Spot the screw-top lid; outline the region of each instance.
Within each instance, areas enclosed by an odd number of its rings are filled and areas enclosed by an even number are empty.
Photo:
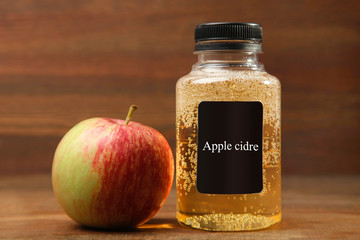
[[[196,26],[195,31],[195,51],[208,50],[238,49],[253,50],[261,50],[262,34],[262,29],[261,25],[254,23],[247,23],[225,22],[215,22],[213,23],[204,23]],[[243,40],[238,42],[226,43],[219,43],[214,42],[210,43],[201,43],[207,41],[216,41],[218,40]],[[252,41],[245,44],[244,41]]]

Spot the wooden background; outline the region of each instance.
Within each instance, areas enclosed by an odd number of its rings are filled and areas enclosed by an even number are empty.
[[[141,108],[135,113],[134,120],[152,126],[165,135],[174,150],[175,144],[175,84],[178,78],[188,73],[196,58],[192,55],[194,25],[210,21],[235,21],[260,23],[264,30],[264,54],[262,58],[268,72],[278,77],[282,83],[283,173],[291,174],[360,174],[360,73],[359,69],[360,47],[360,2],[356,0],[328,1],[273,0],[231,1],[203,0],[196,1],[138,0],[128,1],[110,0],[0,0],[0,174],[31,173],[45,173],[50,171],[54,151],[62,136],[75,124],[84,119],[96,116],[125,118],[129,104],[137,104]]]

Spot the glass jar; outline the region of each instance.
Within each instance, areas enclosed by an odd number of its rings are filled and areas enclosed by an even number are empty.
[[[181,224],[194,228],[215,231],[236,231],[262,229],[281,221],[281,174],[280,149],[281,145],[280,118],[280,81],[266,72],[263,65],[258,60],[258,55],[261,51],[262,29],[260,25],[247,23],[205,23],[197,26],[195,30],[195,52],[198,56],[198,62],[192,67],[192,71],[177,82],[176,89],[176,135],[177,139],[176,154],[177,218]]]

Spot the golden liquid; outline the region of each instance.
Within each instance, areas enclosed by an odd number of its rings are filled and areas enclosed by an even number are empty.
[[[236,231],[262,229],[281,221],[281,179],[280,156],[280,83],[276,78],[264,72],[251,71],[217,70],[206,72],[193,70],[190,74],[179,80],[177,84],[177,113],[176,117],[177,135],[176,166],[177,201],[177,219],[181,224],[195,228],[214,231]],[[203,194],[198,192],[196,188],[197,146],[197,112],[198,104],[202,101],[261,101],[264,107],[263,116],[263,191],[256,194]]]

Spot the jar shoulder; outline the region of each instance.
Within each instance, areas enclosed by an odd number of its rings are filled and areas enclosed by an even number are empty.
[[[190,73],[180,78],[177,82],[177,87],[181,87],[183,85],[195,85],[202,84],[200,85],[207,84],[213,84],[226,82],[241,83],[254,83],[270,85],[276,86],[279,88],[282,86],[278,78],[270,74],[265,71],[237,70],[232,70],[210,71],[201,71],[194,69]]]
[[[267,77],[272,84],[277,85],[280,89],[281,87],[281,83],[279,79],[275,76],[266,72],[265,72]]]

